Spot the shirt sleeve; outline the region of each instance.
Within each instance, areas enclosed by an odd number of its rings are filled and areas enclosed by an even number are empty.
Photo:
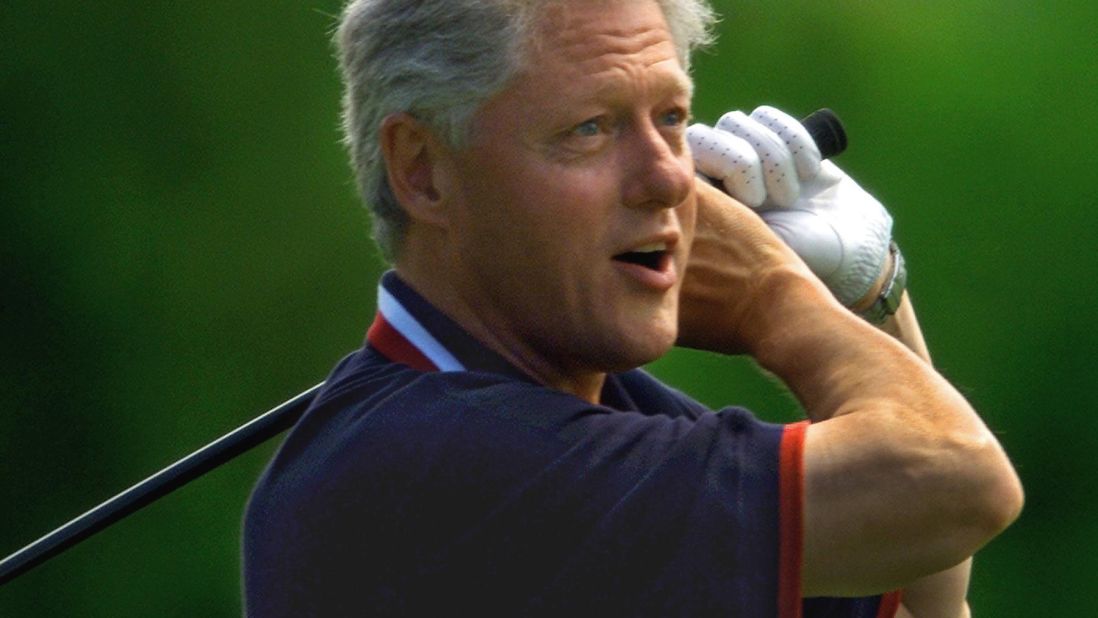
[[[295,608],[324,608],[336,613],[355,606],[408,615],[451,613],[455,607],[486,615],[778,616],[779,592],[799,596],[799,573],[803,427],[764,423],[742,408],[674,416],[616,410],[590,404],[546,388],[490,377],[459,373],[418,375],[379,391],[365,381],[314,410],[292,434],[253,495],[246,530],[249,611],[259,615],[294,615]]]
[[[803,600],[801,585],[803,562],[803,514],[804,488],[803,451],[808,421],[786,425],[782,432],[779,452],[778,559],[778,616],[783,618],[801,616],[809,618],[824,618],[832,616],[846,618],[894,618],[901,597],[898,592],[863,598],[823,598]],[[700,418],[712,412],[685,394],[660,383],[644,372],[635,371],[621,377],[626,391],[636,396],[632,403],[648,406],[648,414],[666,414],[694,419]]]
[[[805,435],[808,425],[808,420],[786,426],[783,432],[780,446],[779,557],[778,618],[801,618],[803,546],[804,490],[803,457]]]
[[[780,459],[780,508],[781,526],[779,534],[780,542],[779,603],[778,618],[894,618],[899,606],[901,595],[899,591],[871,597],[843,598],[816,598],[802,599],[804,495],[804,442],[809,422],[804,421],[786,426],[782,436]]]
[[[901,599],[901,591],[896,591],[882,595],[869,597],[849,598],[831,598],[821,597],[804,599],[803,605],[805,618],[894,618],[899,607]]]
[[[492,520],[507,528],[517,522],[548,524],[540,533],[513,531],[544,565],[552,564],[551,577],[531,592],[545,614],[604,613],[623,615],[685,615],[776,616],[779,597],[782,449],[785,426],[762,422],[744,409],[730,408],[692,418],[607,409],[568,399],[542,389],[510,392],[505,400],[486,400],[478,412],[498,435],[476,450],[494,461],[512,461],[508,480],[486,470],[464,470],[483,480],[495,475],[513,498],[499,508]],[[495,526],[483,542],[492,543],[501,529]],[[454,425],[470,431],[476,426],[467,419]],[[786,498],[799,506],[800,489]]]

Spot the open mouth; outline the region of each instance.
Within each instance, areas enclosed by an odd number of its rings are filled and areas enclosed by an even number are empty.
[[[654,271],[662,271],[665,267],[669,252],[665,243],[653,243],[653,244],[640,247],[637,250],[626,252],[613,256],[614,260],[641,266]]]

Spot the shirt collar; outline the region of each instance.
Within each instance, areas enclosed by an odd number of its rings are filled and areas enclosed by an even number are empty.
[[[455,321],[432,305],[393,271],[388,271],[382,277],[378,287],[378,312],[367,334],[367,343],[391,361],[401,363],[421,371],[479,371],[504,375],[528,382],[538,382],[468,333]],[[601,404],[620,410],[638,410],[637,405],[616,374],[607,374],[600,398]]]
[[[389,359],[425,371],[480,371],[506,375],[533,382],[530,377],[468,333],[452,319],[437,309],[399,277],[394,270],[383,274],[378,287],[378,312],[374,322],[367,334],[367,342]]]

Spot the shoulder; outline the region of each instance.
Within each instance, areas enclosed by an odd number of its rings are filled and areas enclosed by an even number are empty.
[[[459,457],[479,448],[521,448],[525,442],[550,441],[562,425],[592,406],[577,398],[508,376],[481,372],[423,372],[382,358],[367,347],[343,359],[332,372],[308,410],[288,434],[264,476],[267,483],[295,479],[308,470],[310,476],[326,475],[333,478],[360,465],[382,471],[388,461],[400,466],[417,457]]]
[[[391,573],[420,573],[425,554],[446,574],[438,581],[459,591],[475,590],[474,582],[504,575],[513,578],[508,590],[542,590],[547,584],[526,566],[535,563],[557,574],[544,599],[560,599],[561,605],[602,598],[634,599],[636,606],[671,603],[651,590],[684,589],[701,581],[718,582],[729,608],[741,603],[728,581],[760,581],[757,573],[777,571],[777,468],[773,448],[776,432],[736,410],[690,416],[658,413],[661,405],[693,407],[643,372],[620,378],[623,391],[644,401],[639,412],[596,405],[531,382],[489,373],[425,373],[362,356],[337,366],[327,388],[289,437],[253,494],[245,524],[246,569],[255,590],[269,576],[256,565],[288,564],[294,579],[314,577],[328,566],[370,555],[385,569],[364,565],[381,587],[403,585]],[[752,596],[772,599],[769,579]],[[281,594],[286,577],[265,588]],[[654,571],[644,566],[654,561],[664,566]],[[315,584],[328,590],[333,584],[325,580]],[[360,591],[360,579],[345,588]]]
[[[783,426],[763,421],[748,409],[737,406],[729,406],[714,410],[696,400],[680,390],[660,380],[643,369],[636,369],[613,376],[620,382],[623,389],[635,402],[641,412],[645,414],[660,414],[672,417],[682,417],[707,425],[718,424],[735,431],[750,431],[754,429],[765,431],[781,430]]]

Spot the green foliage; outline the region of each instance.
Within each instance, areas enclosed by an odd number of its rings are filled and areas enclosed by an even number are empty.
[[[341,2],[101,2],[12,2],[0,9],[0,133],[0,462],[0,552],[9,552],[322,378],[342,355],[358,346],[372,315],[378,263],[338,137],[339,86],[328,38]],[[1097,226],[1085,223],[1094,205],[1088,185],[1098,148],[1094,94],[1098,89],[1098,4],[1066,0],[1051,2],[717,1],[724,18],[720,43],[697,59],[697,118],[713,122],[724,110],[770,103],[802,116],[822,105],[834,108],[847,123],[851,146],[838,162],[890,206],[911,273],[911,287],[936,362],[985,415],[1018,465],[1029,496],[1024,518],[978,556],[972,591],[973,610],[983,616],[1085,615],[1084,591],[1098,566],[1093,547],[1095,512],[1093,353],[1098,337],[1085,316],[1095,302]],[[7,616],[239,616],[239,529],[243,503],[274,446],[270,444],[211,474],[0,590],[0,614]],[[677,351],[652,370],[712,405],[746,404],[775,422],[795,417],[796,404],[748,361]]]

